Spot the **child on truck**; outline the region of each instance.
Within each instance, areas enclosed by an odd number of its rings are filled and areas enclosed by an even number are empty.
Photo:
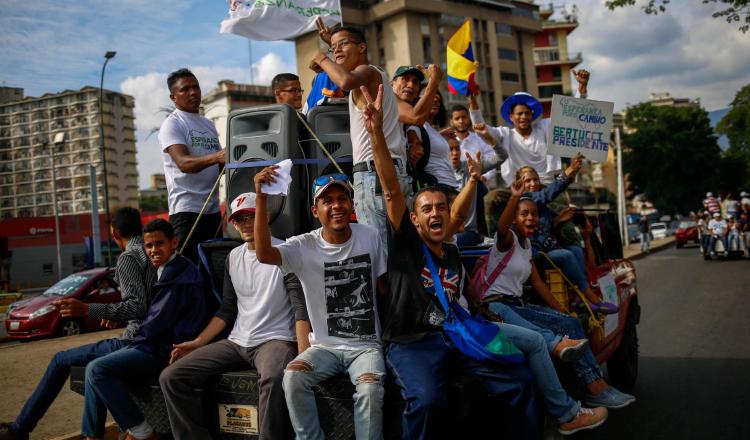
[[[152,300],[147,317],[141,325],[132,343],[127,347],[91,362],[86,369],[85,400],[82,433],[87,438],[94,438],[103,424],[106,414],[96,410],[100,403],[106,406],[122,431],[126,433],[126,440],[159,439],[129,394],[124,384],[129,381],[141,381],[149,377],[156,378],[164,367],[168,365],[173,345],[195,338],[205,325],[209,314],[209,303],[202,275],[196,266],[188,259],[177,254],[178,240],[170,223],[161,219],[156,219],[145,226],[143,230],[144,249],[152,265],[157,268],[157,280],[152,289]]]

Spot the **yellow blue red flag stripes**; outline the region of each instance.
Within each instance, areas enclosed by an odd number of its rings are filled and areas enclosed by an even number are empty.
[[[467,19],[449,40],[447,46],[447,66],[448,88],[451,93],[467,96],[476,93],[476,85],[474,81],[474,77],[478,64],[474,58],[471,43],[471,21]]]

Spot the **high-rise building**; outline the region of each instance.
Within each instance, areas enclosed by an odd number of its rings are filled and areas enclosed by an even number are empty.
[[[371,64],[382,66],[390,76],[401,65],[437,63],[446,69],[446,44],[450,37],[467,18],[472,21],[472,49],[479,66],[475,79],[482,89],[481,98],[482,109],[488,122],[498,122],[499,108],[504,98],[520,91],[537,91],[533,52],[535,34],[542,29],[537,6],[530,1],[490,0],[341,0],[344,25],[363,29],[368,45],[368,53]],[[309,88],[315,74],[306,67],[316,52],[328,50],[314,31],[296,39],[296,59],[303,88]],[[466,104],[465,97],[448,94],[444,80],[441,89],[447,108],[453,103]]]
[[[578,25],[575,6],[572,7],[571,12],[562,12],[559,18],[552,18],[555,7],[551,4],[547,9],[541,9],[539,12],[542,19],[542,30],[535,35],[534,61],[538,86],[538,97],[544,108],[544,116],[549,118],[553,94],[566,95],[572,95],[574,85],[570,70],[582,62],[581,52],[573,54],[569,52],[567,37]]]
[[[96,166],[96,189],[100,210],[104,205],[104,174],[100,152],[101,139],[100,132],[99,89],[87,86],[79,90],[68,90],[58,93],[48,93],[38,97],[28,97],[0,104],[0,218],[53,216],[52,187],[53,156],[58,212],[62,215],[92,212],[90,165]],[[103,97],[104,133],[106,150],[109,203],[111,211],[123,206],[138,206],[138,180],[133,109],[135,100],[130,96],[106,90]],[[65,133],[63,144],[53,144],[58,133]]]

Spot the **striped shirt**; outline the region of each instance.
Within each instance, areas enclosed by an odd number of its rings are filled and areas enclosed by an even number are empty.
[[[123,322],[127,321],[127,326],[119,338],[130,342],[134,337],[142,321],[147,315],[150,302],[150,288],[156,280],[156,269],[149,261],[144,251],[142,237],[138,236],[128,240],[125,251],[117,258],[115,280],[120,287],[122,301],[117,303],[103,304],[89,304],[89,314],[92,318]]]

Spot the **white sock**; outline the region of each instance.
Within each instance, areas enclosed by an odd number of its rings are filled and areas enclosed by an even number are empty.
[[[128,431],[130,434],[138,439],[145,439],[149,437],[153,433],[153,429],[148,423],[145,419],[141,424],[131,427]]]

